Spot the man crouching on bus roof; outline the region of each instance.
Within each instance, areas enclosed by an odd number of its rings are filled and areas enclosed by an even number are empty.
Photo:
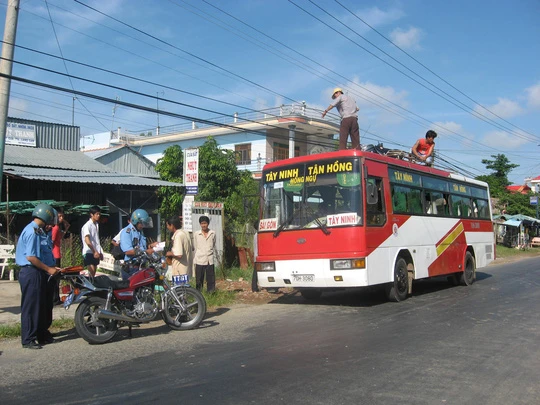
[[[433,152],[435,144],[434,140],[437,136],[436,132],[432,130],[428,130],[425,136],[425,139],[422,138],[418,139],[412,148],[411,151],[414,156],[422,162],[429,166],[433,166]]]

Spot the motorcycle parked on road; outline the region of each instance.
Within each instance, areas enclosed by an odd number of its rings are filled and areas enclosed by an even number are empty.
[[[165,259],[155,254],[142,253],[130,261],[129,266],[139,266],[138,270],[125,281],[115,281],[106,276],[89,277],[81,275],[82,265],[63,269],[60,276],[71,285],[71,292],[64,303],[66,308],[75,303],[79,304],[75,314],[75,326],[79,335],[90,344],[103,344],[113,339],[120,327],[127,326],[131,327],[154,321],[160,313],[167,326],[174,330],[189,330],[199,326],[206,314],[206,301],[200,292],[189,285],[187,276],[175,276],[172,283],[165,278],[166,267]]]

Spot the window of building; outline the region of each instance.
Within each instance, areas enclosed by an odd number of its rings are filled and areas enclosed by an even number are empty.
[[[275,142],[274,141],[273,148],[274,161],[282,160],[290,158],[289,157],[289,146],[286,144],[282,144]],[[295,146],[295,151],[294,156],[296,157],[300,156],[300,148],[297,146]]]
[[[235,145],[236,164],[239,165],[247,165],[251,164],[251,144],[241,144],[239,145]]]

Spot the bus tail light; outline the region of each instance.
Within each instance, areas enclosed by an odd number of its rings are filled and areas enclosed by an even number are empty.
[[[275,262],[256,262],[255,267],[256,271],[258,272],[269,271],[274,272],[275,270]]]
[[[340,270],[357,269],[361,269],[365,268],[365,258],[359,258],[355,259],[335,259],[330,261],[330,270]]]

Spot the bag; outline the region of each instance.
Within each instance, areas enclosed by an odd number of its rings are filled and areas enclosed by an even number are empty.
[[[125,256],[125,254],[122,250],[119,245],[114,245],[111,251],[111,253],[115,260],[123,260]]]

